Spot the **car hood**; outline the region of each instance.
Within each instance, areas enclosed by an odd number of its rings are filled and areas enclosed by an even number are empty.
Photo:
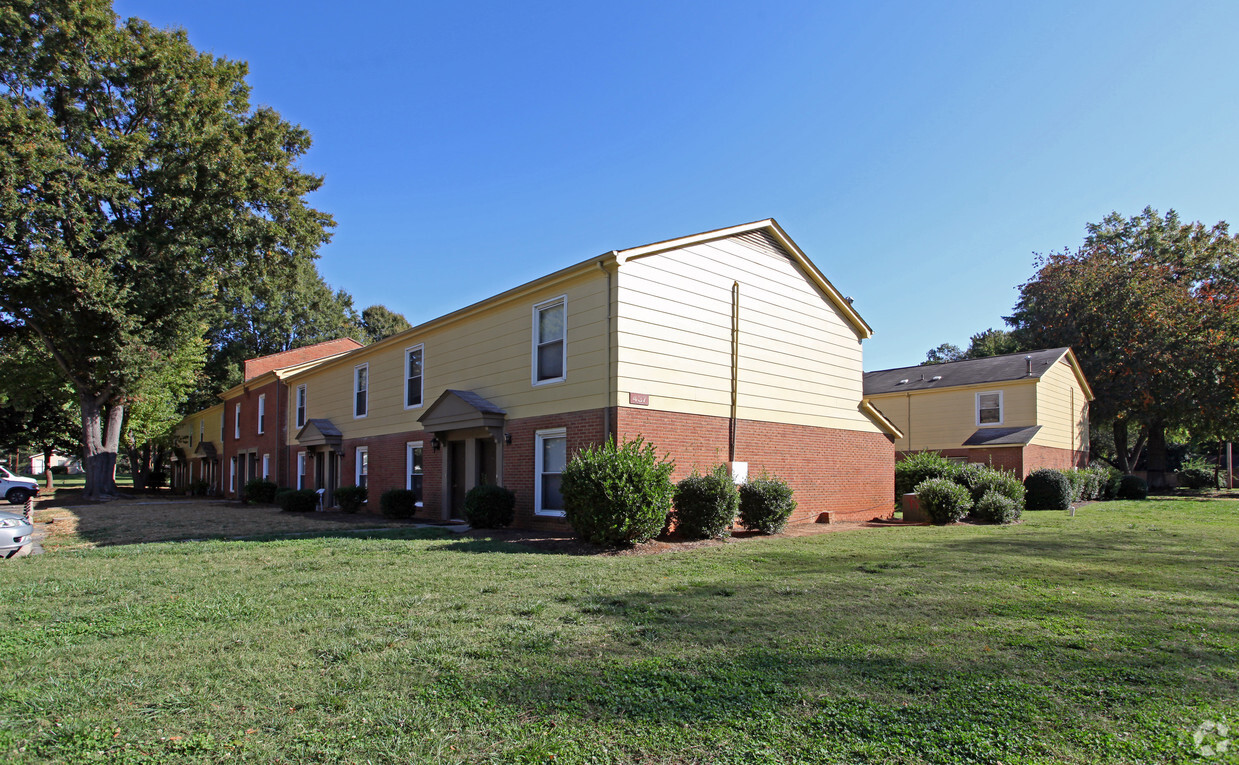
[[[14,476],[10,478],[4,478],[3,480],[11,484],[27,486],[37,488],[38,484],[36,480],[18,476]]]
[[[23,514],[4,512],[0,512],[0,520],[11,519],[15,519],[19,521],[23,524],[28,524]]]

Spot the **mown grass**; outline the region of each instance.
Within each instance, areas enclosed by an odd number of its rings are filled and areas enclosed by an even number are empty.
[[[711,763],[798,762],[1199,762],[1190,736],[1202,721],[1239,719],[1239,502],[1164,500],[1087,505],[1077,514],[1033,513],[1018,527],[896,528],[755,541],[653,556],[556,556],[497,541],[464,539],[432,528],[351,538],[143,545],[54,553],[0,566],[0,586],[8,617],[0,628],[0,758],[15,761],[185,762],[707,762]]]

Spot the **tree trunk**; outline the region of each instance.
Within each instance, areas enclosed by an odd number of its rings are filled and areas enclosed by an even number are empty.
[[[1147,430],[1142,427],[1134,446],[1129,447],[1128,421],[1124,419],[1115,419],[1112,424],[1117,464],[1115,466],[1125,474],[1130,474],[1135,470],[1144,449],[1147,437]]]
[[[1166,453],[1165,426],[1161,423],[1153,423],[1148,426],[1148,444],[1147,479],[1149,487],[1159,489],[1166,488],[1167,484],[1165,472],[1166,466]]]
[[[86,475],[84,494],[85,499],[103,500],[119,497],[115,481],[115,472],[119,443],[119,436],[124,410],[123,406],[113,405],[107,409],[105,418],[102,402],[89,395],[83,395],[80,399],[82,414],[83,467]]]
[[[43,450],[45,483],[45,487],[48,492],[54,491],[54,481],[51,469],[51,460],[55,450],[49,446],[45,446]]]
[[[150,461],[150,448],[148,444],[142,447],[129,447],[127,451],[129,455],[133,485],[134,491],[147,489],[151,472]]]

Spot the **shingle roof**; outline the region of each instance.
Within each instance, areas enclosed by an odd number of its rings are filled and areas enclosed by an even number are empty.
[[[906,367],[868,372],[863,377],[864,395],[868,396],[894,392],[924,390],[1027,379],[1040,377],[1070,349],[1065,347],[931,365]],[[1028,373],[1028,359],[1032,360],[1032,374]]]
[[[979,429],[963,442],[962,446],[999,445],[1021,445],[1029,443],[1042,427],[1041,425],[1020,427],[984,428]]]
[[[479,411],[479,412],[504,415],[505,411],[473,391],[453,389],[448,389],[446,393],[454,394],[463,401]]]

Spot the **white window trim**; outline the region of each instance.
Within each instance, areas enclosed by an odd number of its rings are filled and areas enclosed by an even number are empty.
[[[414,441],[410,442],[406,442],[406,468],[405,472],[406,480],[406,490],[412,491],[412,481],[413,453],[415,449],[423,449],[423,461],[425,457],[423,441]],[[414,505],[421,508],[424,502],[418,501]],[[425,474],[423,465],[423,491],[425,484]]]
[[[226,427],[226,408],[221,409],[220,420],[220,436],[221,448],[225,439]]]
[[[257,433],[260,435],[264,434],[265,430],[265,422],[266,408],[265,404],[266,400],[266,394],[260,394],[258,398],[258,414]]]
[[[308,416],[308,399],[307,386],[304,383],[296,388],[297,399],[295,402],[295,414],[296,426],[298,429],[305,426]]]
[[[230,486],[229,491],[231,493],[236,491],[236,482],[238,463],[238,456],[235,455],[231,457],[230,464]]]
[[[369,412],[369,362],[354,366],[352,393],[353,419],[362,419],[367,417]],[[365,368],[366,376],[366,412],[359,415],[357,409],[358,395],[359,391],[358,386],[359,371]]]
[[[405,410],[418,409],[424,406],[425,354],[424,343],[408,347],[404,351],[404,395],[403,402]],[[411,406],[408,403],[408,399],[410,371],[409,356],[412,352],[421,350],[422,373],[419,379],[420,380],[419,403]]]
[[[205,418],[199,422],[200,426],[199,431],[199,443],[205,440]]]
[[[302,451],[297,454],[297,490],[305,489],[305,484],[307,461],[307,452]]]
[[[355,477],[354,486],[360,486],[362,459],[362,455],[366,455],[368,461],[368,447],[357,447],[355,454]],[[368,478],[368,462],[367,464],[367,480]]]
[[[270,476],[270,454],[263,454],[262,459],[262,477],[264,481],[269,480]]]
[[[567,299],[565,294],[534,305],[532,311],[531,360],[531,385],[536,386],[559,383],[566,380],[567,370]],[[538,350],[539,328],[539,312],[543,309],[551,307],[558,303],[562,304],[564,316],[564,333],[563,346],[562,373],[560,377],[538,380]]]
[[[995,391],[981,391],[976,393],[974,413],[977,427],[994,427],[1003,426],[1005,419],[1005,412],[1003,390]],[[998,394],[998,402],[999,418],[997,422],[981,423],[981,396]]]
[[[543,452],[542,443],[545,439],[562,437],[566,438],[566,427],[540,430],[535,432],[535,464],[534,491],[535,515],[561,517],[565,516],[565,510],[543,510],[541,505],[542,497]]]
[[[234,440],[239,440],[241,433],[240,417],[241,409],[240,401],[236,403],[234,411]]]

